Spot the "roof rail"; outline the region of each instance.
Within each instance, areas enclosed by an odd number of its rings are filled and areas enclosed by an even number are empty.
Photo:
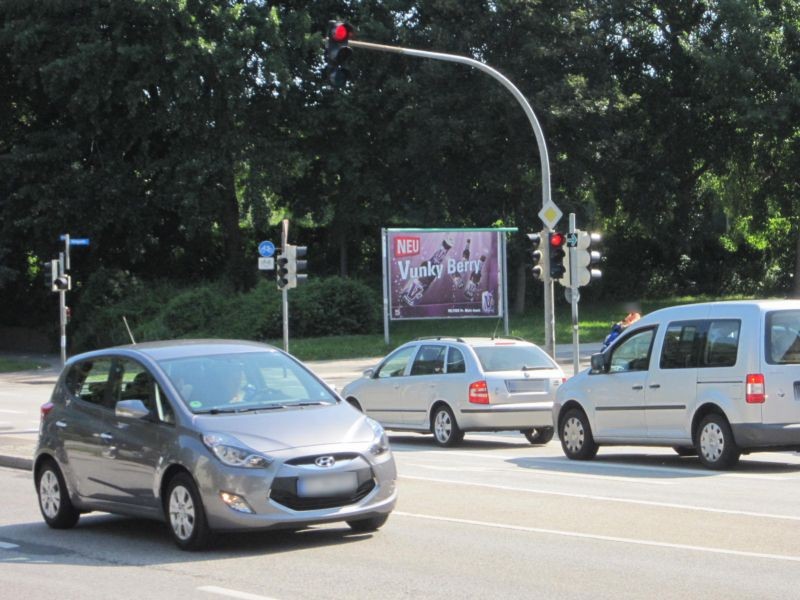
[[[453,336],[422,336],[414,339],[413,341],[432,340],[454,340],[458,342],[464,342],[464,338]]]

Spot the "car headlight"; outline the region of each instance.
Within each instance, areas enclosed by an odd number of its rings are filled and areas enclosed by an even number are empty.
[[[374,437],[370,446],[370,453],[376,456],[383,454],[389,450],[389,441],[384,429],[378,422],[368,417],[366,419],[373,431]]]
[[[229,466],[251,468],[266,468],[272,463],[272,459],[246,448],[237,440],[231,436],[218,433],[204,434],[202,438],[204,443],[221,462]]]

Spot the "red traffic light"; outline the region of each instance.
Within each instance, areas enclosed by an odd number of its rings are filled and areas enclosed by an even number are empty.
[[[560,247],[564,245],[565,241],[565,237],[562,233],[558,232],[552,232],[549,237],[549,242],[552,247]]]
[[[349,24],[340,22],[333,25],[330,30],[330,39],[335,42],[340,43],[348,41],[351,36],[352,28]]]

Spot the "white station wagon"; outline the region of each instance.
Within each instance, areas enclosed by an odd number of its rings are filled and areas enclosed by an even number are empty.
[[[591,356],[591,368],[573,377],[559,388],[554,406],[554,416],[564,452],[571,459],[592,459],[601,445],[649,445],[672,446],[679,455],[696,455],[707,468],[720,469],[734,466],[742,453],[769,450],[800,450],[800,300],[765,300],[706,303],[673,307],[650,313],[634,324],[602,353]]]
[[[556,389],[565,380],[561,368],[542,350],[534,344],[517,338],[455,338],[438,337],[418,339],[403,345],[383,359],[376,368],[366,370],[363,377],[349,384],[342,390],[342,397],[389,429],[433,433],[435,441],[442,446],[455,445],[463,439],[464,432],[513,430],[521,431],[532,444],[545,444],[553,438],[552,405]]]

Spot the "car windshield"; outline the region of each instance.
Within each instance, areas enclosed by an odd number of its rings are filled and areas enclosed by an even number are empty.
[[[800,311],[794,310],[787,310],[783,311],[774,311],[767,314],[766,323],[766,344],[767,362],[771,364],[800,364]]]
[[[290,358],[276,351],[252,352],[189,357],[159,361],[160,365],[177,389],[183,401],[192,412],[213,414],[277,409],[292,406],[336,403],[336,398],[312,374]]]
[[[482,367],[485,372],[524,370],[540,370],[557,368],[552,360],[539,347],[524,345],[496,345],[494,346],[479,346],[474,348]]]

